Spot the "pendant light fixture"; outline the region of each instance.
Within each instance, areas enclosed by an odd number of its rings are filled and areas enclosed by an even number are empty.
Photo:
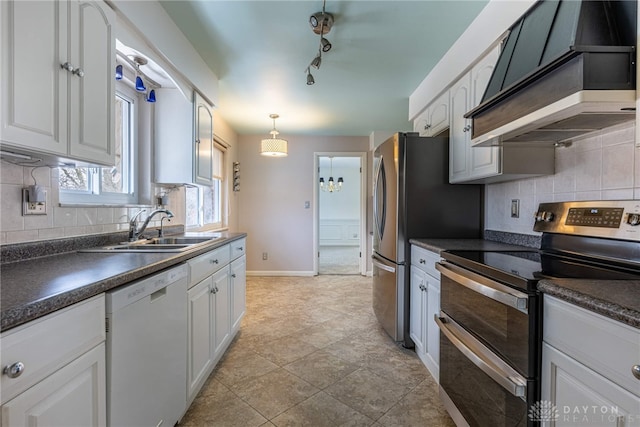
[[[335,192],[339,192],[342,188],[344,181],[342,177],[339,177],[336,184],[333,177],[332,166],[332,157],[330,157],[330,175],[327,184],[322,176],[319,179],[320,190],[331,193]]]
[[[270,114],[269,118],[270,117],[273,121],[273,128],[270,132],[272,138],[263,139],[261,142],[261,147],[260,154],[264,156],[277,157],[284,157],[288,155],[288,143],[285,139],[276,138],[279,133],[276,129],[275,124],[275,119],[279,118],[279,114]]]

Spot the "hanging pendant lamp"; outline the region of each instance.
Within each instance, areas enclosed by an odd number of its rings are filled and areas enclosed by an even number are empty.
[[[326,184],[323,177],[319,177],[319,185],[321,190],[329,193],[338,192],[341,190],[344,183],[343,177],[339,177],[336,184],[333,177],[332,165],[332,161],[333,157],[330,157],[330,176],[328,181]]]
[[[275,124],[275,120],[280,116],[277,114],[271,114],[269,117],[273,119],[273,129],[269,132],[272,136],[271,138],[263,139],[261,142],[261,147],[260,154],[264,156],[277,157],[284,157],[288,155],[288,143],[285,139],[276,138],[279,133],[276,129]]]

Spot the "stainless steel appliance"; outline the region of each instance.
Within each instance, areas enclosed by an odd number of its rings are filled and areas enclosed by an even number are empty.
[[[528,411],[540,398],[540,374],[542,335],[542,298],[536,287],[539,279],[580,278],[586,279],[635,280],[640,279],[640,201],[594,201],[588,202],[542,203],[536,214],[534,230],[543,232],[540,250],[513,252],[479,251],[446,251],[437,267],[441,274],[441,313],[435,320],[440,328],[440,395],[448,410],[458,425],[485,426],[537,426],[536,421],[528,418]]]
[[[409,337],[409,286],[410,238],[480,238],[482,223],[482,187],[477,185],[448,185],[448,159],[449,147],[447,138],[420,138],[417,133],[398,133],[376,148],[374,155],[374,199],[373,206],[374,226],[373,259],[373,306],[376,316],[387,333],[395,340],[410,348],[414,345]]]
[[[107,335],[107,425],[112,426],[174,426],[186,410],[186,398],[187,380],[186,376],[187,320],[187,289],[188,267],[183,264],[106,293]]]

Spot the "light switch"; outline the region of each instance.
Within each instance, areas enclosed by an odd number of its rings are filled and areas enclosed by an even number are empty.
[[[519,199],[512,199],[511,202],[511,217],[514,218],[519,218]]]

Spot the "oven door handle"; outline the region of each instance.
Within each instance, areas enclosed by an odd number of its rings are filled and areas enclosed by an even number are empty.
[[[528,315],[528,295],[522,292],[517,291],[502,284],[464,269],[445,262],[438,262],[435,267],[442,274],[455,282],[487,297],[516,309]]]
[[[526,399],[527,389],[527,383],[526,379],[469,333],[442,312],[440,312],[440,316],[434,314],[434,319],[440,330],[452,344],[470,360],[475,365],[494,380],[502,387],[513,395],[521,398]]]

